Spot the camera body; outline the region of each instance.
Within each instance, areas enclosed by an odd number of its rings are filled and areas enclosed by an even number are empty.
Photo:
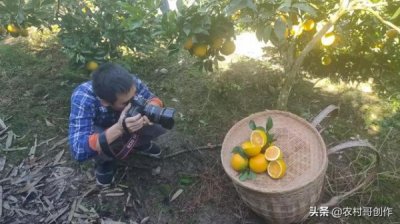
[[[175,109],[173,108],[164,108],[156,106],[157,105],[148,104],[144,98],[140,97],[134,97],[131,101],[131,107],[127,112],[126,117],[130,117],[134,116],[138,114],[145,115],[148,117],[151,122],[160,124],[163,127],[167,129],[171,129],[174,125],[174,119]]]

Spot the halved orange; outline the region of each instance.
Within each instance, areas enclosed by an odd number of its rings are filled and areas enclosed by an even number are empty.
[[[246,155],[250,157],[258,155],[261,151],[261,147],[253,144],[249,141],[246,141],[242,143],[241,146]]]
[[[268,173],[271,178],[276,179],[282,178],[285,175],[286,171],[286,163],[284,162],[285,161],[281,159],[279,160],[273,161],[268,163]]]
[[[267,137],[266,133],[262,130],[255,130],[251,132],[250,141],[252,144],[258,146],[262,148],[267,142]]]
[[[280,148],[276,146],[271,146],[266,149],[264,154],[265,158],[269,161],[274,161],[278,160],[282,158],[283,154]]]

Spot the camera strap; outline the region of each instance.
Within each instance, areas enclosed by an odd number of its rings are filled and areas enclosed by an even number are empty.
[[[108,143],[106,137],[105,132],[104,130],[101,134],[100,132],[99,139],[99,143],[103,153],[107,155],[108,157],[115,158],[115,156],[113,152],[111,150]]]
[[[122,124],[123,128],[126,133],[126,134],[130,134],[129,130],[126,125],[126,117],[127,119],[126,115],[123,119]]]

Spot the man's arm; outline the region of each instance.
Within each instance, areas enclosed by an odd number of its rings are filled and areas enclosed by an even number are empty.
[[[95,116],[94,99],[95,98],[78,89],[72,94],[71,100],[71,111],[69,121],[69,142],[73,158],[79,161],[83,161],[88,159],[96,155],[96,152],[90,149],[89,144],[89,136],[92,135],[94,122],[93,121]]]
[[[134,76],[134,80],[136,84],[137,94],[138,95],[139,95],[146,99],[148,103],[158,106],[163,107],[164,105],[160,98],[158,97],[152,92],[150,90],[147,86],[147,85],[142,82],[138,77]]]
[[[84,93],[76,91],[71,98],[71,110],[69,128],[69,140],[71,149],[74,159],[79,161],[83,161],[88,159],[102,152],[99,142],[99,133],[94,133],[94,126],[95,110],[94,106],[95,102],[95,98]],[[108,144],[113,142],[120,137],[123,133],[123,129],[120,122],[116,123],[106,130],[104,130],[106,139]]]

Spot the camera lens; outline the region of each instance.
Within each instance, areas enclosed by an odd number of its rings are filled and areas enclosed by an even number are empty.
[[[175,109],[171,108],[163,108],[153,105],[147,104],[144,110],[145,114],[149,119],[151,122],[158,123],[167,129],[171,129],[174,125],[174,121],[173,117],[175,112]]]
[[[160,107],[148,104],[147,104],[144,110],[145,114],[149,119],[152,122],[159,123],[161,114],[162,112],[162,108]]]
[[[172,128],[174,125],[174,116],[175,110],[172,108],[163,108],[162,115],[160,117],[160,123],[164,128],[168,129],[172,129]]]

